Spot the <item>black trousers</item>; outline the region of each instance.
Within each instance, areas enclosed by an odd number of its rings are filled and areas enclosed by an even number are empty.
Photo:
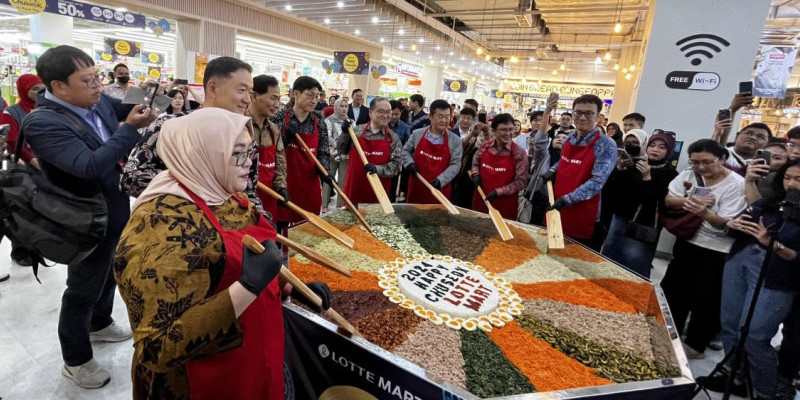
[[[669,264],[661,285],[670,309],[676,327],[679,332],[683,331],[689,312],[692,318],[688,324],[685,343],[692,348],[700,352],[704,351],[706,347],[721,329],[720,320],[720,312],[722,277],[725,262],[726,254],[694,245],[683,239],[677,239],[673,249],[673,259]]]
[[[783,337],[779,353],[779,361],[778,370],[781,375],[791,380],[796,376],[800,367],[800,299],[796,298],[787,318],[784,322],[782,333]]]
[[[85,259],[80,262],[68,266],[67,277],[67,287],[63,295],[58,328],[59,338],[64,361],[67,366],[77,366],[87,362],[94,357],[88,333],[108,327],[113,321],[111,316],[116,285],[112,270],[112,261],[121,233],[121,228],[109,230],[104,238],[95,250]]]

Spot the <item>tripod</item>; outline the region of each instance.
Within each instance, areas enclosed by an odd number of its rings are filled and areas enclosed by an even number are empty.
[[[774,254],[773,248],[776,240],[777,235],[786,220],[785,210],[782,212],[777,222],[771,225],[768,229],[770,235],[770,239],[753,294],[746,317],[745,322],[740,329],[740,335],[736,345],[715,367],[707,376],[696,378],[696,387],[690,398],[691,400],[704,389],[704,381],[724,369],[727,362],[732,359],[732,361],[725,389],[723,396],[723,400],[729,400],[734,384],[734,380],[741,365],[747,365],[747,353],[745,346],[749,332],[756,306],[765,278],[767,269]],[[749,397],[753,399],[753,389],[748,368],[746,366],[746,385]]]

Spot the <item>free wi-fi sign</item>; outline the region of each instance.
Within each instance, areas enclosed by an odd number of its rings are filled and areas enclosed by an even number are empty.
[[[725,48],[730,46],[730,42],[722,37],[712,34],[702,33],[688,36],[678,40],[675,44],[677,48],[692,66],[700,66],[704,61],[713,59],[715,55],[721,53]],[[719,75],[713,72],[683,71],[673,71],[667,74],[665,82],[666,86],[673,89],[694,90],[710,91],[716,89],[720,83],[720,79]]]

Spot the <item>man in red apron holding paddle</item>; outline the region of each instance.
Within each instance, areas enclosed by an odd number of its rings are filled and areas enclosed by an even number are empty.
[[[452,112],[448,102],[440,99],[432,102],[430,108],[431,126],[413,131],[411,137],[404,146],[402,155],[404,168],[408,170],[411,176],[408,186],[407,203],[426,204],[440,204],[437,200],[416,175],[417,172],[435,188],[440,190],[446,197],[450,198],[451,190],[451,182],[457,175],[461,166],[462,148],[460,136],[448,131]]]
[[[483,188],[487,199],[501,214],[505,219],[516,220],[519,201],[519,191],[525,187],[529,178],[529,162],[525,150],[512,141],[512,135],[515,129],[513,116],[504,112],[492,119],[491,126],[495,139],[482,144],[472,161],[472,179],[474,184]],[[473,194],[472,205],[473,211],[488,212],[486,205],[477,191]]]
[[[595,228],[595,223],[598,219],[600,204],[600,191],[614,168],[617,160],[617,147],[613,140],[604,134],[597,126],[598,117],[603,105],[602,99],[594,95],[582,95],[573,101],[573,115],[576,127],[576,131],[569,134],[564,142],[560,160],[543,176],[547,180],[555,179],[554,192],[555,202],[549,209],[562,210],[561,217],[564,234],[591,248],[598,250],[601,243],[592,240]]]
[[[344,122],[342,133],[338,139],[337,149],[340,154],[348,154],[350,160],[345,181],[344,191],[354,204],[365,203],[377,203],[378,200],[369,183],[366,174],[377,174],[388,196],[392,178],[398,174],[401,168],[401,145],[398,136],[387,127],[391,117],[392,110],[389,100],[383,96],[373,99],[369,107],[370,122],[355,127],[354,131],[358,137],[359,143],[369,163],[364,165],[356,149],[348,132],[349,122]]]
[[[276,78],[266,75],[259,75],[253,79],[253,89],[251,95],[251,101],[246,113],[251,116],[254,133],[254,140],[258,146],[258,180],[291,201],[287,190],[286,175],[286,160],[283,142],[280,136],[280,130],[277,125],[269,120],[280,108],[280,87]],[[261,199],[264,210],[275,223],[277,212],[277,201],[265,193],[259,191],[257,196]]]
[[[292,85],[291,97],[293,101],[284,109],[276,113],[271,119],[280,128],[285,148],[286,168],[287,172],[286,179],[287,188],[291,201],[303,209],[314,214],[319,214],[321,207],[321,180],[332,186],[332,182],[329,176],[323,175],[318,170],[312,158],[307,155],[296,139],[296,135],[301,135],[302,139],[323,166],[330,165],[330,152],[326,125],[318,115],[313,112],[322,90],[320,83],[312,77],[303,76],[297,78]],[[289,223],[298,222],[302,220],[301,216],[286,208],[280,207],[277,211],[277,221],[282,222],[279,226]]]

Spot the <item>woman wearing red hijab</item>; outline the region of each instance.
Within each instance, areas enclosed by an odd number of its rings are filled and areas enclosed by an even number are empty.
[[[10,155],[15,153],[17,141],[19,136],[19,128],[24,118],[35,106],[37,93],[46,87],[37,75],[29,74],[25,74],[20,76],[16,83],[19,100],[17,104],[5,108],[0,115],[0,125],[9,124],[9,131],[6,139],[8,152]],[[21,266],[31,266],[33,262],[32,258],[25,249],[12,242],[11,259]],[[30,147],[26,144],[23,148],[20,155],[21,160],[38,168],[40,167],[35,157],[31,152]]]
[[[16,83],[19,100],[17,104],[5,108],[0,116],[0,125],[5,124],[11,125],[6,139],[9,154],[14,154],[19,133],[19,126],[24,118],[35,106],[37,93],[46,87],[37,75],[31,74],[25,74],[20,76]],[[30,163],[38,168],[38,163],[31,151],[27,143],[21,151],[20,159],[26,163]]]

